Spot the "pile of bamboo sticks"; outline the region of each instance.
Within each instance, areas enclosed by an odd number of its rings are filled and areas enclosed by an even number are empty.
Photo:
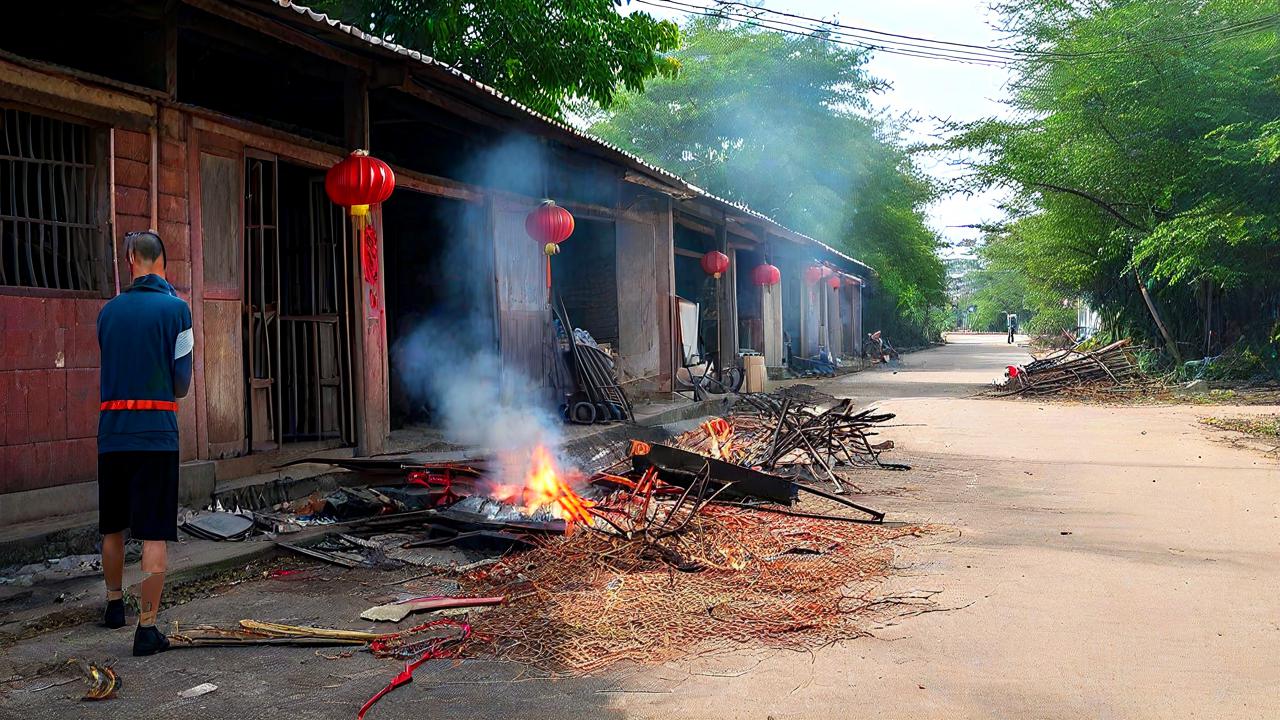
[[[1101,383],[1113,386],[1122,386],[1138,378],[1141,373],[1131,348],[1129,339],[1124,339],[1093,351],[1066,350],[1052,354],[1010,371],[1008,379],[1002,384],[996,384],[994,395],[1001,396],[1017,394],[1038,395],[1049,395],[1068,389]]]
[[[876,466],[892,469],[906,469],[903,465],[881,462],[880,454],[894,447],[893,441],[873,442],[877,427],[895,417],[893,413],[879,413],[874,409],[857,411],[850,399],[802,397],[781,393],[743,395],[728,419],[707,422],[677,438],[676,447],[750,467],[809,476],[813,479],[832,483],[839,493],[845,489],[835,471],[840,467]]]
[[[815,478],[828,480],[841,492],[844,488],[834,471],[840,466],[876,466],[899,469],[905,466],[881,462],[881,453],[894,447],[892,440],[874,443],[869,439],[879,434],[874,428],[896,417],[894,413],[879,413],[873,408],[856,411],[851,399],[841,399],[825,409],[786,397],[757,394],[742,397],[742,408],[734,418],[738,426],[753,417],[769,431],[767,441],[758,444],[746,464],[772,470],[788,468],[805,470]]]

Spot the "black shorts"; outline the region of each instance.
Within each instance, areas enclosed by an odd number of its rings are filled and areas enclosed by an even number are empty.
[[[130,528],[132,538],[140,540],[177,540],[177,499],[179,479],[179,455],[177,451],[102,452],[98,457],[98,475],[100,532],[110,535]]]

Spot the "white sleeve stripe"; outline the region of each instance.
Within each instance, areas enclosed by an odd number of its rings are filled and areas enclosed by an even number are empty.
[[[192,352],[194,345],[194,339],[193,330],[189,328],[181,332],[177,337],[175,347],[174,360],[179,359]]]

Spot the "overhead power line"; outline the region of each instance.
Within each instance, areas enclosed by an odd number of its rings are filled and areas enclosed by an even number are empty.
[[[1150,38],[1137,44],[1125,43],[1112,49],[1072,53],[971,44],[895,33],[869,28],[843,24],[837,21],[817,18],[800,14],[753,5],[737,0],[712,0],[716,7],[737,7],[748,13],[759,13],[796,19],[811,23],[816,23],[856,33],[862,33],[927,43],[931,46],[940,45],[974,49],[994,53],[1004,53],[1015,56],[1063,58],[1082,57],[1126,51],[1132,47],[1183,41],[1209,35],[1233,32],[1237,30],[1255,30],[1280,23],[1280,12],[1217,28],[1211,28],[1179,36]]]
[[[749,26],[798,36],[811,37],[820,34],[831,43],[903,56],[987,66],[1002,67],[1018,61],[1037,60],[1054,61],[1110,55],[1122,55],[1154,45],[1202,39],[1201,45],[1211,44],[1280,26],[1280,13],[1178,36],[1151,38],[1123,43],[1107,49],[1075,53],[998,47],[934,39],[842,24],[838,22],[755,6],[733,0],[714,0],[715,6],[700,5],[688,0],[635,0],[640,4],[702,16],[728,19]],[[778,18],[796,19],[810,24],[801,24]]]
[[[866,37],[853,31],[842,29],[846,27],[832,21],[809,18],[787,13],[787,17],[794,17],[806,20],[812,24],[799,24],[783,20],[765,19],[753,13],[725,9],[730,7],[741,6],[741,3],[720,3],[715,6],[702,6],[683,0],[657,0],[661,3],[685,8],[691,11],[704,11],[708,14],[728,17],[732,19],[758,21],[779,29],[790,28],[801,31],[807,35],[822,32],[868,48],[894,51],[900,49],[904,52],[937,54],[997,63],[1004,63],[1017,57],[1012,55],[1003,55],[998,51],[974,45],[964,46],[980,50],[959,49],[899,40],[890,40],[874,37]]]
[[[744,25],[804,37],[811,37],[820,32],[828,35],[824,39],[835,44],[918,58],[944,60],[977,65],[1006,66],[1012,60],[993,56],[988,58],[975,55],[963,55],[940,52],[896,48],[886,44],[845,39],[841,33],[831,32],[826,27],[809,27],[762,20],[758,18],[729,11],[684,3],[677,0],[635,0],[640,4],[709,17],[728,19]]]

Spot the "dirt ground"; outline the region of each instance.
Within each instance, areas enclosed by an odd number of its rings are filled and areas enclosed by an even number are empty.
[[[1230,408],[1193,406],[1115,407],[972,397],[1026,351],[1006,345],[1003,337],[957,336],[945,347],[907,356],[898,368],[882,368],[823,383],[823,389],[898,413],[893,460],[914,465],[908,473],[868,472],[860,481],[867,503],[889,512],[890,519],[947,524],[956,532],[932,536],[900,552],[885,593],[936,593],[934,610],[873,628],[874,636],[805,654],[751,650],[654,666],[621,668],[597,678],[549,680],[507,663],[477,661],[423,666],[411,684],[388,696],[368,714],[370,718],[760,718],[1251,718],[1280,714],[1280,467],[1274,457],[1233,444],[1222,432],[1197,423],[1201,416],[1276,413],[1276,406]],[[301,648],[184,650],[144,659],[127,658],[129,633],[84,626],[42,636],[3,650],[0,681],[70,657],[115,657],[126,686],[118,699],[100,704],[79,704],[77,684],[47,687],[51,678],[0,691],[0,716],[27,719],[79,717],[352,718],[361,703],[396,673],[396,664],[360,655],[338,660]],[[303,576],[242,583],[165,611],[161,621],[229,623],[246,616],[301,624],[354,618],[396,575],[320,568]],[[176,693],[206,681],[220,687],[209,695],[184,701]]]

